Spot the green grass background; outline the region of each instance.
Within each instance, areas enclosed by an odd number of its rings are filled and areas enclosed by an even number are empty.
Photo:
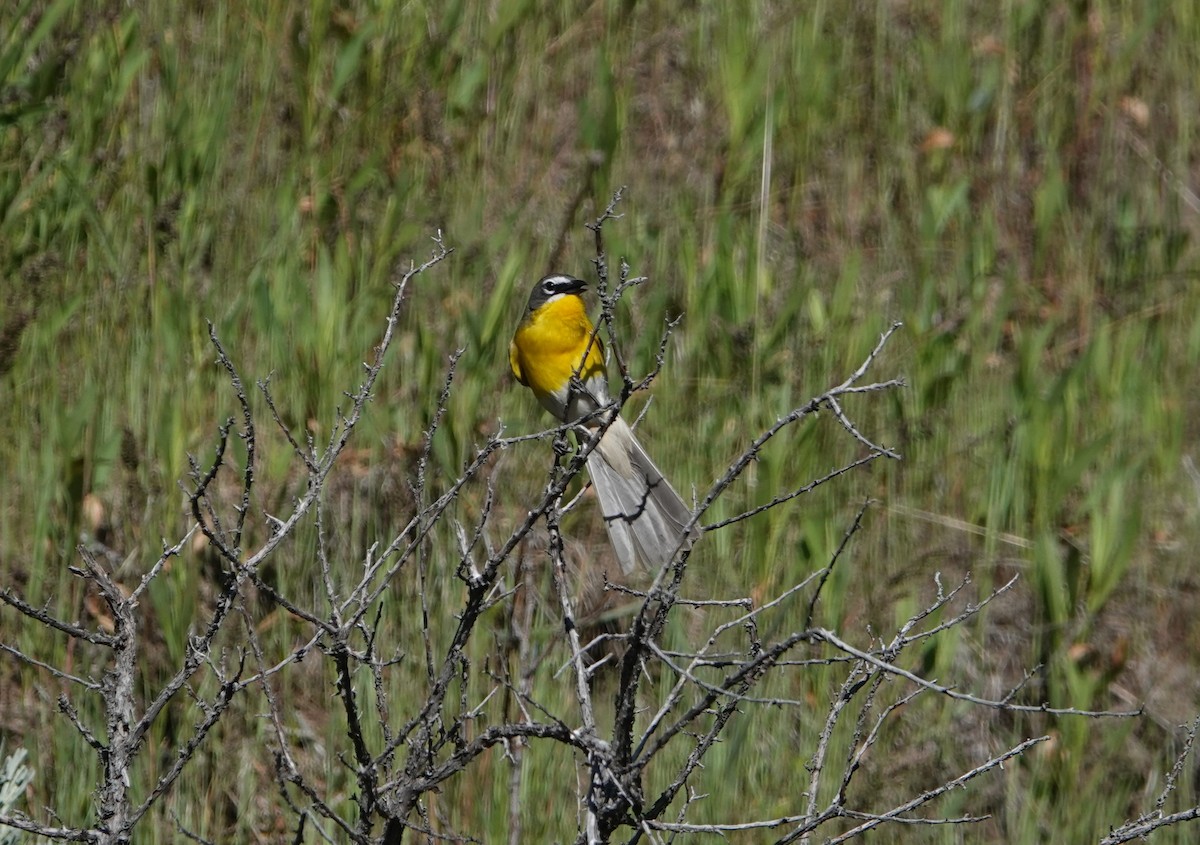
[[[507,342],[530,284],[550,268],[591,277],[592,235],[581,227],[624,184],[623,218],[606,226],[609,251],[652,280],[622,303],[617,329],[636,372],[651,368],[665,317],[683,314],[642,431],[678,488],[703,490],[764,425],[850,373],[893,319],[905,323],[874,372],[908,378],[905,392],[863,398],[848,409],[864,429],[905,456],[704,540],[693,591],[768,597],[824,563],[863,497],[878,499],[851,559],[829,588],[824,619],[858,641],[895,626],[930,598],[936,571],[949,582],[969,571],[980,590],[1020,574],[1016,593],[921,655],[927,675],[997,696],[1040,663],[1030,700],[1087,708],[1148,707],[1136,723],[1001,719],[929,699],[879,753],[867,781],[882,797],[917,793],[1034,730],[1051,732],[1053,744],[937,807],[941,813],[992,812],[970,841],[1088,842],[1150,805],[1179,746],[1178,724],[1197,714],[1200,476],[1188,471],[1200,431],[1200,290],[1195,242],[1200,221],[1200,9],[1163,0],[823,2],[363,2],[135,3],[26,0],[0,8],[0,569],[0,584],[93,625],[103,621],[68,569],[80,541],[104,540],[131,581],[186,527],[186,454],[211,455],[216,425],[236,408],[206,336],[210,318],[247,380],[271,375],[277,402],[294,427],[324,438],[382,327],[396,266],[425,257],[439,228],[455,254],[416,282],[379,387],[337,481],[334,533],[349,565],[412,513],[406,484],[452,351],[466,350],[435,449],[435,485],[444,485],[490,431],[533,431],[548,422],[507,374]],[[259,732],[262,702],[247,696],[173,793],[169,808],[186,825],[220,841],[274,841],[279,803],[267,755],[231,752]],[[799,807],[799,784],[831,680],[812,672],[813,722],[770,712],[771,732],[737,728],[706,773],[725,786],[695,810],[708,821],[783,814]],[[0,662],[0,737],[35,750],[31,808],[53,805],[66,821],[86,818],[97,768],[54,706],[57,684],[7,658]],[[710,518],[729,516],[827,471],[857,449],[825,419],[776,442]],[[182,655],[188,629],[220,575],[199,549],[173,565],[150,593],[146,689]],[[314,763],[345,807],[354,786],[334,755],[344,744],[325,667],[286,692],[309,726]],[[499,755],[439,797],[441,812],[487,842],[506,830],[506,767]],[[529,842],[572,837],[574,819],[545,814],[575,763],[532,754],[523,793]],[[498,460],[500,513],[518,514],[547,460],[544,442]],[[279,513],[297,489],[285,442],[264,443],[255,507]],[[83,653],[0,610],[3,637],[48,661],[97,672]],[[276,559],[270,577],[292,596],[316,591],[310,536]],[[145,789],[196,716],[184,703],[161,725],[139,786]],[[301,626],[264,609],[263,629],[279,649],[303,635]],[[171,815],[161,810],[138,841],[176,841]],[[962,842],[950,828],[894,831],[904,841]],[[393,593],[397,638],[406,630],[408,586]],[[462,585],[447,574],[432,589],[453,609]],[[1154,841],[1192,841],[1184,826]],[[459,504],[477,513],[481,487]],[[1178,800],[1195,803],[1190,775]]]

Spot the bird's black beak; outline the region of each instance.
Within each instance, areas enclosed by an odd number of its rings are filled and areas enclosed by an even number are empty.
[[[543,278],[538,287],[547,297],[560,294],[579,294],[587,289],[587,283],[583,280],[564,274],[553,274]]]

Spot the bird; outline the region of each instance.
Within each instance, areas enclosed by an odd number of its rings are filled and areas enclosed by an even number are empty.
[[[510,367],[517,381],[530,388],[540,404],[562,423],[580,423],[592,429],[608,426],[595,448],[587,456],[587,467],[616,556],[625,575],[634,572],[639,564],[654,572],[670,561],[677,549],[689,549],[699,535],[691,511],[635,437],[632,427],[614,411],[602,412],[610,403],[603,345],[589,317],[583,296],[587,289],[586,281],[565,274],[553,273],[542,278],[532,288],[526,308],[509,346]]]

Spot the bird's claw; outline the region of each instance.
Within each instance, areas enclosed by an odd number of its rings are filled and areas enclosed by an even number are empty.
[[[556,456],[560,458],[566,457],[572,450],[567,438],[563,435],[559,435],[554,438],[552,442],[552,447]]]

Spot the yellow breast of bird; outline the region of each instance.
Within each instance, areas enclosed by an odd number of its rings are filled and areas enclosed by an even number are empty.
[[[540,401],[555,396],[559,405],[565,400],[572,376],[577,373],[584,384],[595,378],[604,379],[603,351],[599,338],[592,339],[593,326],[579,296],[564,296],[545,305],[521,323],[510,346],[510,364],[517,379],[531,388]],[[551,408],[560,418],[561,412]],[[589,340],[593,341],[588,351]]]

